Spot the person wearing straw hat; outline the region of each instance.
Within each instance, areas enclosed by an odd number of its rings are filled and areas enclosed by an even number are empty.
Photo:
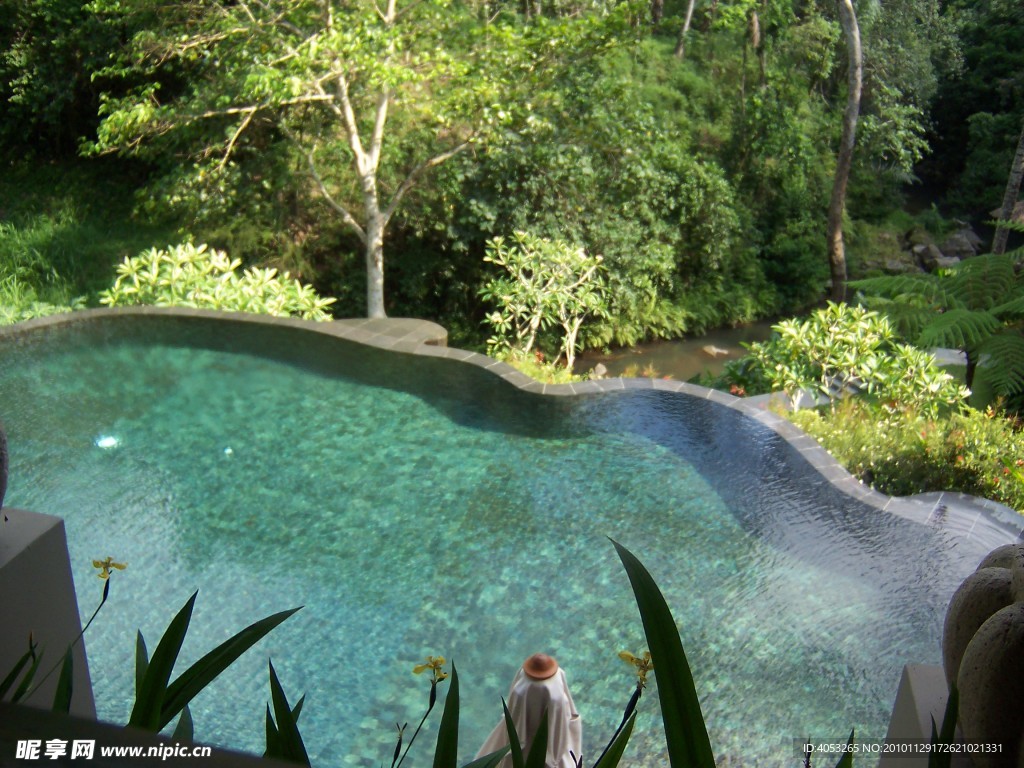
[[[517,672],[510,688],[507,706],[524,754],[528,755],[535,735],[540,725],[543,713],[547,710],[549,727],[545,768],[577,768],[582,754],[582,722],[570,694],[564,672],[553,657],[539,653],[529,657]],[[478,752],[477,757],[489,754],[510,744],[504,716],[495,727]],[[497,768],[511,768],[511,756],[506,755]]]

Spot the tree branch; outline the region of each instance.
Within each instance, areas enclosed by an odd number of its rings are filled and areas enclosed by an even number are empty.
[[[218,166],[218,170],[223,170],[227,163],[238,139],[251,122],[258,109],[254,106],[245,117],[231,138],[228,144],[222,159]]]
[[[303,96],[290,99],[275,103],[251,105],[213,110],[184,116],[184,124],[204,119],[245,114],[275,107],[293,106],[308,103],[321,103],[333,101],[329,94],[308,94]]]
[[[449,150],[443,152],[420,164],[410,172],[398,187],[384,213],[384,224],[387,225],[396,210],[401,200],[422,174],[431,168],[441,164],[472,146],[472,141],[466,141]]]
[[[316,183],[321,194],[330,207],[334,209],[341,217],[344,222],[354,230],[361,242],[365,244],[367,240],[366,232],[350,212],[334,199],[316,168],[314,156],[315,146],[309,151],[305,150],[293,132],[285,126],[281,125],[281,130],[305,157],[310,175]]]

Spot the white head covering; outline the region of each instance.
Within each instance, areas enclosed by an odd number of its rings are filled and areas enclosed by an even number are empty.
[[[530,676],[520,667],[511,685],[507,705],[523,750],[524,758],[528,754],[545,708],[548,712],[549,730],[545,768],[577,768],[573,755],[578,759],[582,753],[582,723],[568,688],[564,671],[560,668],[551,676],[545,679],[537,679]],[[479,750],[477,757],[487,755],[509,744],[505,722],[503,717]],[[511,768],[511,755],[506,755],[497,768]]]

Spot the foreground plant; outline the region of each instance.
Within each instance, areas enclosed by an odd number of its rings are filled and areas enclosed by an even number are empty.
[[[110,594],[112,570],[122,571],[127,568],[127,564],[114,562],[111,556],[101,560],[92,560],[93,566],[101,571],[96,575],[105,582],[100,602],[84,626],[67,647],[61,661],[53,667],[33,686],[33,682],[43,656],[30,632],[28,640],[28,650],[16,662],[5,678],[0,683],[0,701],[13,689],[10,701],[16,703],[27,699],[44,684],[59,666],[61,670],[52,707],[52,711],[69,713],[72,698],[73,650],[82,639],[106,603]],[[1,468],[6,481],[6,455],[0,455]],[[0,430],[0,454],[4,454],[6,447],[2,430]],[[0,482],[0,504],[2,504],[3,488]]]

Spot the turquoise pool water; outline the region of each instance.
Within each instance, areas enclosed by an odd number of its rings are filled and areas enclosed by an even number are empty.
[[[534,651],[548,651],[561,661],[585,723],[585,751],[593,759],[614,727],[632,688],[631,671],[615,654],[644,647],[633,599],[607,535],[639,554],[660,583],[678,620],[720,762],[732,765],[794,765],[791,740],[801,736],[882,738],[903,663],[938,661],[942,614],[953,589],[989,548],[987,542],[955,543],[943,533],[868,509],[833,490],[773,432],[727,408],[681,395],[649,391],[569,398],[530,396],[476,367],[385,352],[293,330],[180,319],[121,317],[8,338],[0,348],[0,416],[8,431],[12,467],[7,505],[64,516],[82,614],[90,614],[102,590],[89,561],[110,555],[130,565],[114,578],[111,599],[86,639],[101,718],[124,723],[133,687],[134,634],[139,627],[152,646],[170,618],[195,588],[201,591],[182,661],[190,661],[258,617],[300,604],[305,606],[199,698],[193,708],[199,740],[261,752],[269,656],[291,697],[307,694],[301,726],[315,766],[377,766],[390,756],[395,722],[418,722],[428,685],[410,671],[428,653],[457,661],[463,692],[462,756],[467,761],[501,713],[500,701],[520,661]],[[645,697],[630,753],[637,765],[662,763],[656,695]],[[413,766],[428,762],[432,743],[424,738]]]

